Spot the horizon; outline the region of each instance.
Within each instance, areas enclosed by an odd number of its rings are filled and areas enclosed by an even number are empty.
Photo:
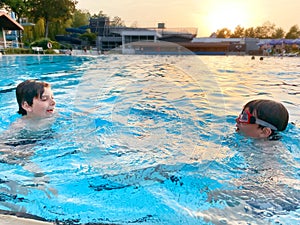
[[[223,28],[227,28],[233,31],[235,27],[239,25],[246,29],[252,27],[262,26],[264,23],[269,22],[275,24],[276,28],[282,28],[286,33],[294,25],[299,25],[300,21],[298,17],[298,10],[300,7],[300,1],[290,0],[288,4],[283,4],[284,0],[254,0],[250,2],[241,2],[238,0],[228,0],[220,2],[220,0],[201,0],[201,2],[194,0],[166,0],[162,2],[159,0],[153,0],[150,2],[135,2],[131,0],[112,0],[100,4],[93,0],[78,0],[77,9],[86,10],[92,14],[97,14],[101,11],[111,18],[118,16],[128,26],[137,25],[137,27],[157,27],[157,23],[165,23],[166,28],[179,28],[188,27],[197,28],[198,32],[196,37],[207,37],[218,30]]]

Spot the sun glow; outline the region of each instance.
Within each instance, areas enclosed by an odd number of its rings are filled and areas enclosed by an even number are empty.
[[[238,2],[233,2],[229,3],[228,2],[224,3],[214,4],[211,8],[208,15],[207,16],[207,27],[213,32],[223,28],[227,28],[231,30],[233,32],[236,26],[240,25],[240,26],[244,27],[248,24],[249,20],[247,12],[248,12],[246,6]]]

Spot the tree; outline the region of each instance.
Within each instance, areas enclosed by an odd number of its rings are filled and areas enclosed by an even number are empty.
[[[11,11],[15,13],[16,20],[20,23],[21,18],[27,15],[28,13],[28,9],[27,11],[28,6],[28,2],[25,0],[1,0],[0,3],[0,8],[3,7],[7,9],[9,11]],[[18,31],[18,37],[19,43],[21,40],[20,31],[19,33]]]
[[[20,23],[20,19],[27,14],[28,11],[27,10],[28,4],[26,0],[1,0],[0,3],[0,7],[4,7],[5,8],[9,11],[13,11],[14,12],[16,16],[16,20]]]
[[[234,31],[231,35],[230,37],[233,38],[240,38],[244,37],[245,33],[244,32],[245,29],[239,25],[237,26],[236,26]]]
[[[295,25],[290,28],[289,32],[285,34],[285,31],[281,28],[276,28],[275,24],[272,23],[268,21],[264,22],[262,26],[252,27],[245,29],[239,25],[236,27],[233,33],[230,33],[230,29],[226,28],[221,29],[216,32],[215,33],[217,38],[227,38],[229,33],[231,38],[238,38],[245,37],[252,38],[269,39],[273,38],[274,39],[278,39],[283,38],[292,39],[299,38],[300,36],[300,30],[298,26],[299,25]]]
[[[251,27],[246,29],[245,29],[244,33],[245,37],[251,38],[255,38],[256,37],[255,32],[255,28]]]
[[[300,31],[298,25],[294,25],[294,27],[293,25],[287,33],[285,37],[285,38],[290,39],[295,39],[300,37]]]
[[[135,21],[129,26],[132,28],[137,28],[138,27],[138,23],[139,22]]]
[[[92,15],[92,18],[105,17],[109,17],[105,14],[104,13],[101,9],[98,14],[96,14]]]
[[[124,21],[121,21],[123,20],[119,17],[117,16],[116,15],[110,23],[110,26],[119,27],[125,27],[125,25]]]
[[[27,0],[30,1],[30,7],[29,11],[32,16],[36,21],[42,18],[45,22],[45,38],[49,37],[48,36],[49,28],[49,24],[53,22],[63,21],[64,22],[71,18],[72,18],[72,14],[74,13],[77,2],[73,0],[38,0],[40,1],[32,0]]]
[[[230,29],[226,28],[221,28],[223,29],[217,30],[216,35],[217,38],[229,38],[231,35],[231,33]]]
[[[279,39],[284,38],[285,34],[284,30],[281,28],[276,28],[275,32],[272,34],[272,38],[275,39]]]
[[[34,40],[40,39],[40,38],[44,36],[45,32],[44,20],[42,19],[41,19],[36,22],[34,28],[33,26],[34,33],[33,31],[33,36]],[[31,41],[33,41],[32,39]]]
[[[90,13],[86,11],[78,10],[76,9],[73,16],[72,21],[71,27],[74,27],[75,28],[83,26],[89,24],[89,18],[91,17]]]
[[[86,44],[91,45],[95,44],[95,42],[97,37],[95,33],[90,33],[86,32],[86,33],[80,35],[79,38],[84,41],[86,41]]]
[[[71,27],[72,20],[70,19],[66,21],[58,20],[54,23],[50,23],[49,26],[48,37],[53,40],[54,40],[56,35],[59,34],[65,34],[67,33],[66,30],[67,27]]]
[[[255,37],[258,38],[264,39],[269,38],[271,38],[273,33],[274,33],[275,29],[275,24],[273,24],[267,21],[268,22],[266,22],[261,26],[256,27],[255,30]]]

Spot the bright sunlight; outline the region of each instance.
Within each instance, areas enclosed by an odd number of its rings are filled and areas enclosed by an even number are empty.
[[[242,2],[235,1],[229,2],[224,2],[218,1],[218,4],[211,5],[211,8],[207,17],[207,28],[208,26],[211,31],[216,31],[223,28],[227,28],[233,31],[237,25],[241,25],[243,27],[247,26],[249,22],[249,18],[248,14],[249,10]]]

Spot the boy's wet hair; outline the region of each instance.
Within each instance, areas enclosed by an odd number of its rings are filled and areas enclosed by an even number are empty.
[[[27,115],[27,114],[26,110],[23,109],[22,104],[26,101],[28,105],[32,106],[34,97],[35,98],[41,98],[44,92],[44,88],[50,87],[50,83],[34,80],[26,80],[18,85],[16,89],[16,96],[19,107],[18,113],[22,115]]]
[[[247,103],[244,107],[244,109],[248,107],[251,114],[256,110],[256,114],[257,118],[267,122],[273,125],[277,128],[278,131],[283,131],[287,128],[289,118],[289,114],[287,110],[284,105],[278,102],[270,100],[259,99],[257,100],[253,100]]]

